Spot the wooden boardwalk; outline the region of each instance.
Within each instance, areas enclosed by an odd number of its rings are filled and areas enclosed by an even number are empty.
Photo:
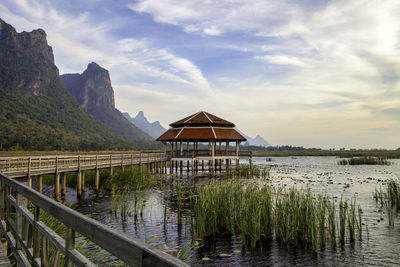
[[[140,152],[128,154],[91,155],[56,156],[44,156],[22,157],[0,157],[0,172],[1,172],[12,178],[27,177],[31,176],[57,173],[81,171],[86,170],[92,170],[104,168],[121,167],[131,165],[153,164],[167,161],[167,155],[165,152],[157,151],[151,151],[149,152]]]
[[[39,267],[60,266],[64,256],[65,266],[96,266],[76,249],[77,232],[130,266],[168,267],[177,266],[187,267],[188,265],[176,258],[146,243],[118,232],[103,224],[80,213],[40,193],[15,179],[0,173],[0,230],[6,238],[8,246],[12,251],[18,266],[35,266]],[[40,220],[43,212],[65,224],[65,232],[60,235]]]
[[[127,166],[139,165],[141,169],[143,165],[149,171],[156,173],[166,173],[168,154],[162,151],[149,151],[147,152],[141,152],[126,154],[92,155],[56,156],[15,157],[0,157],[0,172],[11,178],[27,178],[27,183],[28,187],[32,187],[32,177],[37,175],[39,192],[42,193],[42,175],[54,174],[54,195],[56,200],[60,200],[60,194],[65,196],[66,190],[66,172],[77,172],[76,188],[78,197],[82,196],[85,184],[85,171],[90,170],[95,170],[95,182],[94,187],[97,192],[100,187],[100,169],[109,169],[111,176],[113,173],[113,168],[118,167],[123,168]]]

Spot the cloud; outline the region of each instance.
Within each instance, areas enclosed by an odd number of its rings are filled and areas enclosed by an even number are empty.
[[[142,0],[121,2],[118,9],[109,8],[110,18],[99,18],[89,10],[71,12],[55,7],[51,1],[19,1],[0,3],[0,12],[5,20],[23,30],[41,27],[47,31],[49,40],[55,51],[56,61],[62,72],[81,72],[87,63],[94,60],[110,70],[118,106],[134,113],[141,108],[154,120],[160,120],[165,125],[188,114],[204,109],[234,122],[249,135],[260,134],[273,144],[289,144],[326,147],[398,147],[398,133],[400,129],[400,117],[396,117],[400,103],[400,2],[395,0],[269,1],[260,0],[250,1],[223,0],[217,1]],[[134,36],[120,18],[121,5],[127,7],[130,13],[123,19],[139,23],[130,23],[142,33]]]
[[[88,12],[84,12],[77,14],[71,14],[58,10],[48,1],[43,2],[18,0],[11,3],[0,5],[4,19],[20,30],[27,30],[42,27],[47,33],[49,43],[53,48],[56,61],[61,73],[82,71],[85,65],[92,61],[97,62],[110,70],[112,77],[115,70],[123,68],[135,76],[150,80],[155,79],[187,86],[187,90],[193,93],[197,91],[212,94],[212,90],[207,80],[197,66],[187,59],[176,55],[164,48],[160,48],[145,39],[125,38],[117,38],[112,31],[119,26],[106,19],[100,22],[93,20],[93,15]]]

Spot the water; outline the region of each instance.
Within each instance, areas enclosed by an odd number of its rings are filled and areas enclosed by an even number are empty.
[[[357,240],[354,245],[348,245],[343,249],[334,250],[328,247],[317,253],[308,248],[296,247],[284,245],[275,240],[269,241],[254,249],[242,245],[240,240],[234,236],[228,237],[220,237],[212,242],[207,242],[199,248],[194,249],[190,264],[195,265],[200,263],[205,266],[349,266],[398,266],[400,262],[400,220],[396,219],[394,228],[390,228],[385,214],[380,209],[373,198],[374,189],[385,185],[385,180],[400,177],[400,159],[391,160],[394,165],[386,166],[367,165],[349,166],[337,166],[339,159],[334,157],[273,157],[271,162],[267,162],[265,158],[254,158],[254,164],[267,164],[272,166],[268,183],[275,187],[287,187],[308,188],[317,193],[326,193],[338,200],[342,197],[349,199],[355,197],[364,212],[363,217],[369,228],[369,240],[365,230],[363,241]],[[187,243],[193,241],[189,216],[184,217],[182,227],[177,226],[177,212],[174,198],[171,199],[172,184],[168,184],[159,189],[150,189],[135,193],[140,203],[145,200],[142,216],[138,215],[137,221],[134,216],[129,216],[124,220],[110,212],[111,197],[105,196],[97,198],[88,190],[85,201],[76,206],[79,211],[115,229],[134,237],[152,244],[170,248],[176,251]],[[164,206],[167,206],[168,224],[164,225]],[[196,183],[206,182],[209,178],[195,178]],[[74,192],[71,190],[67,198],[72,199]],[[210,261],[201,261],[206,257]]]

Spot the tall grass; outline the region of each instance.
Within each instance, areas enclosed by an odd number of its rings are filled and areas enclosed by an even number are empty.
[[[151,174],[144,170],[140,170],[139,166],[131,166],[127,167],[123,170],[115,170],[113,175],[106,179],[104,183],[105,188],[116,191],[116,192],[129,191],[140,190],[145,188],[152,187],[158,185],[158,181],[156,177],[152,174]]]
[[[376,202],[380,204],[382,208],[384,208],[386,212],[388,219],[389,225],[393,227],[395,218],[398,217],[400,210],[400,178],[397,180],[392,179],[388,181],[385,189],[375,189],[374,196]]]
[[[357,157],[349,159],[344,159],[339,161],[338,164],[339,165],[391,165],[392,163],[391,161],[385,158],[379,157],[374,157],[366,156],[364,157]]]
[[[230,178],[241,177],[245,177],[262,178],[266,179],[269,178],[269,174],[271,166],[265,165],[254,165],[254,164],[250,166],[249,164],[240,164],[239,166],[227,167],[221,174],[222,176]]]
[[[336,247],[338,235],[340,243],[344,247],[346,239],[346,232],[348,233],[350,242],[354,242],[357,224],[356,207],[355,200],[348,204],[347,200],[342,200],[338,206],[339,212],[339,218],[336,217],[336,209],[334,200],[325,195],[313,195],[309,189],[273,189],[268,186],[255,183],[245,183],[236,180],[212,181],[205,185],[198,185],[193,196],[192,207],[195,217],[195,233],[198,239],[202,239],[222,234],[239,235],[243,243],[255,247],[259,241],[274,238],[293,245],[304,245],[312,247],[315,251],[325,246],[329,242],[332,247]],[[357,219],[361,220],[361,213]]]

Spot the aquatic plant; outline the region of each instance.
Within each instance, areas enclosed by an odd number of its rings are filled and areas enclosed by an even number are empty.
[[[298,189],[294,188],[286,189],[273,189],[268,186],[253,182],[247,183],[236,180],[226,180],[224,181],[212,181],[205,185],[198,185],[195,190],[191,207],[194,212],[195,222],[194,228],[197,238],[214,237],[219,234],[239,235],[243,243],[255,247],[260,240],[275,238],[285,243],[296,245],[304,244],[311,247],[315,250],[325,246],[329,236],[329,241],[332,247],[336,247],[336,237],[338,233],[341,246],[345,244],[346,229],[350,236],[350,242],[354,242],[355,230],[357,226],[356,207],[355,200],[348,204],[347,200],[341,199],[339,206],[339,222],[336,216],[336,209],[334,201],[326,195],[313,195],[309,189]],[[360,212],[357,219],[362,220]],[[361,229],[358,234],[362,234]]]
[[[152,187],[158,185],[158,181],[156,177],[138,166],[131,166],[124,168],[124,170],[115,170],[113,175],[112,175],[107,179],[105,180],[104,187],[108,189],[116,191],[118,194],[118,191],[129,191],[140,190],[145,188]]]
[[[386,158],[378,157],[374,157],[366,156],[364,157],[357,157],[349,159],[344,159],[339,161],[338,164],[339,165],[390,165],[393,163]]]
[[[390,179],[387,183],[387,185],[385,189],[380,188],[378,191],[377,187],[374,192],[374,197],[377,203],[379,203],[381,207],[385,209],[388,219],[389,225],[393,227],[395,219],[398,215],[400,211],[400,177],[398,180]]]

